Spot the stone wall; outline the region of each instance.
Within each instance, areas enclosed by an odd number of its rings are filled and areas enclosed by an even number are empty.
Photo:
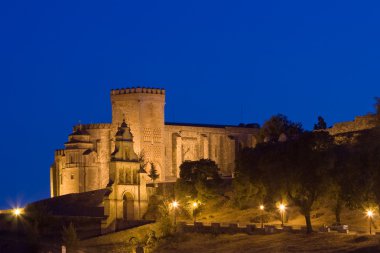
[[[341,134],[360,131],[372,128],[375,126],[375,117],[372,115],[367,115],[363,116],[358,116],[352,121],[342,122],[334,124],[331,128],[327,129],[330,134],[334,136],[340,134]]]
[[[166,173],[165,178],[175,180],[179,175],[179,167],[184,161],[189,160],[210,159],[215,161],[221,170],[221,173],[225,176],[231,176],[234,172],[236,151],[243,147],[254,147],[256,144],[256,140],[259,130],[256,128],[251,128],[227,126],[204,125],[173,123],[165,123],[165,147]]]

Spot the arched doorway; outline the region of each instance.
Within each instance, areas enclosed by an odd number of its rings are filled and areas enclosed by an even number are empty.
[[[123,218],[127,220],[134,220],[134,200],[132,194],[131,194],[127,192],[127,193],[124,194],[123,199]]]

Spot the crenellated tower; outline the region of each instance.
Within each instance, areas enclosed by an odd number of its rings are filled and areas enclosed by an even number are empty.
[[[147,88],[139,88],[128,88],[111,90],[112,116],[111,136],[115,136],[118,129],[124,119],[129,125],[134,141],[134,149],[139,156],[143,152],[146,160],[146,161],[153,162],[156,166],[159,172],[161,181],[165,181],[164,174],[165,163],[164,156],[165,152],[164,139],[164,118],[165,96],[165,89]],[[115,146],[115,140],[112,141],[112,146]]]

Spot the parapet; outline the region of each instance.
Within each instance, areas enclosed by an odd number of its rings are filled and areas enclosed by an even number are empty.
[[[57,149],[59,150],[55,150],[55,156],[64,156],[65,154],[65,150],[63,149]]]
[[[111,96],[114,95],[130,94],[137,93],[156,94],[165,95],[165,89],[161,88],[155,88],[137,87],[133,87],[131,88],[112,89],[111,92]]]
[[[357,116],[354,121],[342,122],[334,124],[332,128],[327,129],[330,134],[333,135],[347,133],[369,129],[375,127],[375,119],[374,115],[367,115],[363,116]]]
[[[109,123],[98,123],[94,124],[80,124],[76,125],[73,127],[73,131],[76,131],[77,129],[81,129],[85,130],[90,129],[109,129],[111,128],[111,124]]]

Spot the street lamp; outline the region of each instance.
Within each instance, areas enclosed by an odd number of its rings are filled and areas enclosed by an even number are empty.
[[[366,214],[369,220],[369,232],[371,236],[372,232],[371,234],[372,230],[371,232],[372,228],[372,218],[374,214],[372,210],[367,210]]]
[[[174,223],[176,226],[176,210],[178,206],[178,202],[177,201],[173,201],[171,204],[173,209],[174,209]]]
[[[263,206],[265,205],[260,205],[259,208],[260,208],[261,216],[261,228],[263,228],[263,212],[265,207]]]
[[[281,225],[283,228],[284,224],[284,214],[286,207],[284,204],[280,204],[279,206],[279,210],[281,215]]]
[[[22,213],[22,209],[18,208],[16,208],[12,210],[13,215],[17,217],[21,215]]]
[[[192,205],[193,210],[193,214],[194,224],[196,221],[196,210],[198,207],[199,206],[197,202],[193,202]]]

